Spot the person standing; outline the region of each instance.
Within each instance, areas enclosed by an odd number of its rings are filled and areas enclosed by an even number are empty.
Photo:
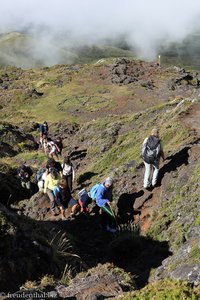
[[[62,165],[62,170],[63,168],[62,172],[63,176],[66,180],[70,191],[72,194],[73,189],[72,185],[75,177],[75,171],[72,163],[70,159],[70,158],[69,154],[68,156],[64,157],[64,161]]]
[[[159,170],[160,157],[161,158],[162,158],[164,162],[164,154],[162,145],[161,141],[159,137],[159,131],[157,128],[153,128],[151,132],[151,135],[144,140],[142,147],[142,157],[144,162],[145,168],[144,178],[143,187],[146,189],[150,188],[151,186],[154,187],[156,186]]]

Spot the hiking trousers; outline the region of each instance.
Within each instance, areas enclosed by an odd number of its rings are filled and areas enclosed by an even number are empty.
[[[72,189],[73,191],[72,187],[72,183],[73,179],[72,181],[73,177],[72,179],[72,174],[68,175],[64,175],[65,180],[66,179],[70,192],[72,193]]]
[[[53,209],[55,206],[55,199],[53,193],[53,191],[47,188],[46,192],[50,200],[50,209]]]
[[[143,184],[144,188],[150,187],[152,183],[152,186],[155,186],[157,182],[157,179],[159,171],[159,161],[157,161],[152,164],[147,164],[149,163],[144,162],[145,167],[144,182]]]

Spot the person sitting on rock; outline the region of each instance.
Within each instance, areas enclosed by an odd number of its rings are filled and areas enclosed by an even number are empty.
[[[62,219],[65,219],[65,210],[69,207],[71,210],[70,216],[74,216],[75,215],[77,211],[79,206],[76,200],[72,198],[70,191],[67,185],[67,183],[65,179],[61,179],[58,184],[54,189],[53,192],[55,199],[55,201],[58,206],[60,210]]]
[[[53,192],[54,188],[58,185],[59,180],[61,180],[61,178],[59,174],[58,173],[56,168],[51,168],[49,169],[50,173],[47,176],[45,180],[44,187],[44,194],[45,192],[48,196],[50,201],[50,209],[53,213],[55,210],[55,200]]]
[[[30,191],[31,191],[31,177],[33,174],[33,173],[32,169],[28,166],[24,164],[22,166],[18,168],[17,173],[18,177],[20,178],[21,184],[22,187]]]

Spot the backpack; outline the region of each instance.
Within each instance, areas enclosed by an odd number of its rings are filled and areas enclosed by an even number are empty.
[[[87,190],[84,188],[78,193],[78,197],[80,201],[84,204],[86,203],[89,197]]]
[[[40,168],[36,175],[36,178],[37,182],[42,180],[42,176],[44,173],[46,169],[45,168],[41,168],[41,170]]]
[[[100,183],[95,184],[91,189],[90,192],[90,196],[94,201],[96,199],[96,195],[98,188],[100,185]]]
[[[154,163],[157,159],[159,159],[161,152],[161,146],[160,141],[157,137],[153,136],[150,136],[147,141],[146,146],[143,153],[143,158],[145,162],[150,164]]]

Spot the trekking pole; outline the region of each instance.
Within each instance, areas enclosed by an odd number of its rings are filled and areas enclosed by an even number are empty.
[[[113,218],[114,217],[116,224],[118,228],[119,229],[120,229],[119,222],[118,224],[117,218],[110,204],[108,204],[110,208],[110,210],[112,214]]]

